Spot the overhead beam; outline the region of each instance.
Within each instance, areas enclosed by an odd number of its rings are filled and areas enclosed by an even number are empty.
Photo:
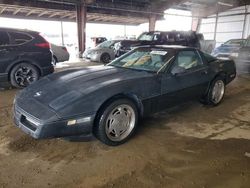
[[[15,15],[21,11],[23,9],[21,8],[17,9],[17,10],[13,12],[13,15]]]
[[[30,11],[25,15],[28,16],[34,13],[35,11],[36,10],[32,10]]]
[[[40,17],[49,13],[48,11],[44,11],[42,12],[37,16]]]
[[[60,13],[57,12],[55,13],[50,15],[49,18],[51,18],[58,15]]]
[[[0,12],[1,15],[4,11],[5,11],[7,7],[3,7]]]
[[[69,14],[66,14],[60,17],[61,19],[64,18],[68,17],[72,15],[72,13],[67,13]]]

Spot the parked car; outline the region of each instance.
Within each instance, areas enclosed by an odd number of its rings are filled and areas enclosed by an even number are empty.
[[[115,46],[115,52],[117,57],[118,57],[129,51],[135,47],[146,45],[179,45],[191,47],[204,50],[200,47],[205,47],[204,51],[208,53],[207,45],[208,46],[213,49],[215,45],[215,41],[208,41],[209,45],[205,43],[207,43],[204,39],[203,35],[192,31],[171,31],[167,32],[159,31],[154,31],[150,32],[145,32],[140,35],[137,39],[138,40],[124,40],[119,43],[118,42]]]
[[[54,72],[54,69],[52,63],[52,54],[50,48],[50,44],[37,32],[26,30],[13,29],[5,28],[0,28],[0,82],[10,82],[12,86],[19,88],[25,87],[38,80],[39,78]]]
[[[114,46],[116,43],[120,42],[120,40],[109,40],[100,44],[96,47],[92,49],[88,49],[83,53],[83,57],[91,60],[92,61],[101,62],[105,64],[109,63],[111,60],[115,59],[115,55]]]
[[[235,54],[233,53],[238,53],[240,48],[243,47],[246,41],[246,39],[232,39],[224,43],[220,46],[213,50],[213,51],[211,55],[212,55],[218,58],[228,58],[233,57],[231,56]]]
[[[105,66],[91,67],[66,71],[57,73],[40,80],[26,89],[22,90],[16,97],[14,107],[15,124],[25,132],[35,138],[51,138],[93,134],[105,144],[114,146],[126,142],[134,133],[140,118],[162,110],[168,107],[178,104],[187,100],[194,99],[202,100],[206,104],[217,105],[222,101],[225,91],[225,86],[233,80],[236,75],[234,60],[219,60],[196,49],[175,46],[146,46],[137,48],[117,59]]]
[[[51,49],[53,54],[52,59],[52,64],[55,65],[60,62],[68,61],[70,56],[68,51],[66,47],[62,46],[54,45],[56,44],[51,44]]]
[[[96,47],[97,46],[105,41],[107,41],[107,38],[103,37],[92,37],[91,40],[93,44],[93,47]]]
[[[237,70],[239,73],[250,73],[250,37],[248,37],[244,45],[237,51],[231,54],[231,57],[235,60],[236,64]]]

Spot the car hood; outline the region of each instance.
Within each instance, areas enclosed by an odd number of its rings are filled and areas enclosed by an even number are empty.
[[[23,101],[32,99],[44,106],[48,107],[56,111],[63,108],[67,104],[72,103],[76,100],[86,95],[90,94],[98,89],[112,84],[116,84],[121,81],[123,82],[127,80],[134,80],[134,79],[146,77],[153,74],[142,71],[138,71],[120,68],[109,66],[98,66],[94,67],[89,67],[81,69],[73,69],[64,71],[50,75],[40,80],[21,91],[16,100]]]
[[[225,53],[229,53],[240,49],[240,47],[238,46],[221,46],[216,49],[214,50],[217,52]]]

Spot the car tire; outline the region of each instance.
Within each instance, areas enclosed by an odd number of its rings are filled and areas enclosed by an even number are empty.
[[[56,65],[58,62],[57,58],[54,54],[52,57],[52,65],[55,66],[56,66]]]
[[[220,76],[218,77],[216,77],[211,83],[206,97],[205,104],[216,106],[216,105],[220,104],[224,97],[225,91],[226,90],[224,78]]]
[[[98,139],[105,144],[111,146],[117,146],[122,144],[129,140],[131,138],[135,131],[138,123],[138,112],[137,108],[134,103],[129,100],[125,99],[117,99],[119,100],[112,101],[108,103],[108,104],[104,106],[98,115],[96,121],[95,120],[94,134],[97,138]]]
[[[31,84],[32,83],[38,80],[40,76],[39,74],[39,70],[33,65],[29,63],[27,63],[23,62],[25,63],[20,63],[14,66],[10,72],[10,79],[11,85],[17,88],[24,88]]]
[[[106,64],[110,62],[111,58],[109,54],[107,53],[103,53],[105,54],[102,54],[100,59],[103,64]]]

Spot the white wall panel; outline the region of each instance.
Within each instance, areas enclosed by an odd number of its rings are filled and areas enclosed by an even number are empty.
[[[215,28],[215,23],[211,24],[206,24],[202,25],[201,29],[200,27],[200,32],[203,33],[214,32]]]
[[[203,34],[205,39],[206,40],[213,40],[214,38],[214,33],[205,33]]]
[[[215,23],[216,19],[214,18],[208,18],[206,19],[202,19],[201,24],[211,23]]]
[[[218,22],[227,22],[240,21],[244,21],[244,17],[246,16],[242,15],[238,15],[236,16],[228,16],[220,17],[218,18]]]
[[[230,22],[232,23],[228,22],[230,23],[218,23],[217,28],[217,32],[237,32],[241,31],[242,32],[243,30],[244,22]]]
[[[231,39],[244,37],[245,38],[250,35],[250,15],[244,16],[246,15],[234,15],[237,14],[241,14],[246,12],[246,10],[245,6],[241,6],[243,7],[238,7],[222,13],[219,13],[218,18],[217,31],[216,35],[214,32],[215,29],[216,15],[213,15],[208,18],[204,19],[202,19],[199,32],[204,34],[204,38],[207,40],[213,40],[215,35],[216,37],[216,46],[217,46]],[[247,6],[247,11],[249,14],[250,10],[250,6]],[[244,31],[244,22],[246,16],[245,29]]]

